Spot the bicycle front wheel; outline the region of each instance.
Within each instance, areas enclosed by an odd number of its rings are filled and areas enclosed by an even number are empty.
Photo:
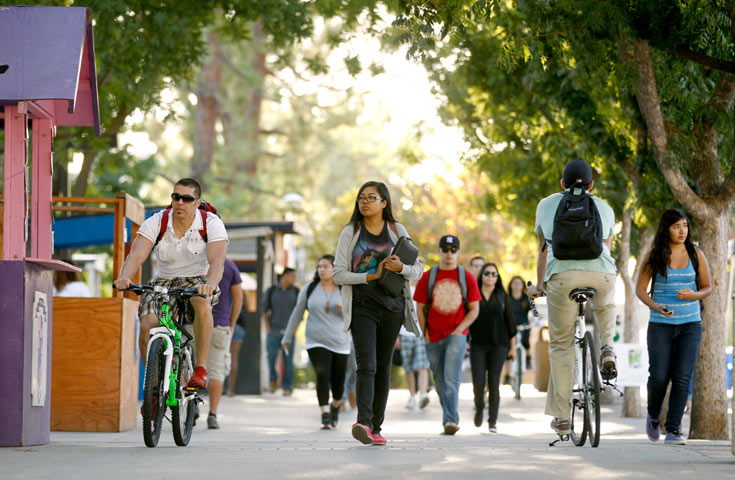
[[[145,445],[152,448],[156,446],[160,437],[162,422],[165,413],[166,405],[165,398],[163,394],[163,384],[165,373],[165,354],[166,344],[162,338],[158,338],[153,341],[149,347],[148,356],[146,367],[144,385],[143,414],[143,432]]]
[[[588,413],[588,427],[590,442],[592,447],[598,447],[600,439],[600,397],[601,387],[599,370],[597,356],[593,338],[591,332],[586,332],[585,337],[586,350],[585,355],[585,387],[586,409]]]
[[[196,405],[196,393],[185,390],[189,380],[193,374],[193,368],[191,360],[191,346],[187,346],[178,360],[179,364],[177,383],[176,387],[177,391],[177,406],[172,407],[172,426],[174,439],[177,446],[187,446],[191,438],[193,428],[194,416]]]
[[[515,350],[516,357],[513,363],[513,389],[517,400],[521,400],[522,370],[522,350],[519,346]]]

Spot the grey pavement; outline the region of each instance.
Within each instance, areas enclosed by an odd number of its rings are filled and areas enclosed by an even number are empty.
[[[620,404],[603,407],[600,448],[576,447],[568,441],[549,447],[556,437],[548,427],[550,418],[543,415],[544,394],[525,384],[522,401],[515,400],[509,387],[503,387],[497,434],[487,433],[487,423],[477,429],[472,423],[471,384],[464,383],[460,393],[461,429],[455,437],[441,436],[441,410],[435,392],[427,409],[405,410],[406,390],[392,390],[382,434],[389,440],[386,447],[365,446],[352,439],[349,429],[355,418],[355,409],[342,413],[338,429],[330,431],[319,431],[319,413],[314,390],[295,390],[292,397],[272,395],[223,397],[218,415],[221,430],[206,430],[206,404],[188,447],[176,447],[169,428],[163,430],[157,449],[144,447],[140,422],[135,430],[121,433],[52,432],[50,445],[0,449],[0,478],[46,479],[123,478],[180,479],[189,475],[210,475],[214,478],[265,479],[438,478],[459,475],[464,479],[486,478],[525,479],[546,476],[575,479],[662,478],[735,478],[735,462],[729,441],[690,441],[688,446],[668,446],[649,442],[643,431],[643,419],[620,418]],[[688,431],[688,419],[685,415],[684,431]]]

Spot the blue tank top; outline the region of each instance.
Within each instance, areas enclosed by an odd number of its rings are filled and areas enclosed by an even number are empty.
[[[663,305],[674,312],[673,316],[667,317],[653,310],[650,311],[650,322],[677,325],[688,323],[701,321],[700,310],[700,302],[697,300],[680,300],[677,296],[676,290],[687,289],[697,292],[696,281],[696,275],[691,260],[690,260],[686,268],[682,269],[667,268],[667,279],[657,274],[652,298],[655,302]]]

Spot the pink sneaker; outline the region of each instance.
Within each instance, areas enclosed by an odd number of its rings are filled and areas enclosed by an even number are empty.
[[[373,440],[373,445],[376,446],[382,446],[386,445],[387,441],[384,437],[379,434],[372,434]]]
[[[359,423],[354,423],[352,426],[352,436],[363,444],[370,445],[374,443],[374,438],[369,427]]]

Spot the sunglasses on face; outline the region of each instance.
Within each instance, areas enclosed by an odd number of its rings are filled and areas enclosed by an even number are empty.
[[[191,195],[186,194],[184,195],[174,192],[170,196],[173,201],[176,202],[180,200],[184,202],[185,203],[190,203],[194,202],[197,198]]]
[[[441,251],[445,253],[449,253],[449,252],[453,253],[457,253],[459,249],[455,247],[441,247]]]
[[[484,273],[483,271],[483,276],[490,277],[498,277],[499,275],[499,273],[495,271],[485,271]]]
[[[362,196],[358,197],[357,202],[360,203],[373,203],[380,200],[381,201],[384,199],[378,196],[371,195],[369,196]]]

